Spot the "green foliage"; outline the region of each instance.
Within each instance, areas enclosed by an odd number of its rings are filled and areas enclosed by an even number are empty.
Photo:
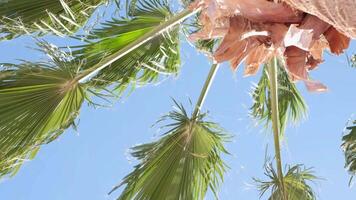
[[[38,151],[41,145],[53,141],[71,125],[75,125],[74,121],[85,98],[90,103],[94,103],[87,97],[87,93],[91,93],[101,98],[106,98],[106,95],[98,94],[97,89],[108,91],[107,85],[118,80],[121,89],[136,76],[140,76],[140,81],[146,81],[154,79],[158,73],[152,68],[141,70],[143,65],[147,66],[152,65],[161,67],[161,63],[167,65],[167,70],[176,70],[179,64],[178,41],[178,30],[174,28],[176,38],[166,34],[154,39],[113,64],[109,70],[104,70],[99,74],[98,79],[92,80],[86,83],[79,83],[80,79],[87,68],[99,61],[100,57],[119,49],[143,35],[142,33],[161,23],[170,13],[167,4],[159,4],[159,0],[152,0],[141,4],[136,8],[133,17],[116,21],[109,22],[107,28],[94,30],[89,38],[96,42],[99,37],[104,38],[102,43],[93,42],[93,46],[89,45],[83,50],[83,54],[90,55],[100,49],[99,55],[87,58],[83,57],[79,59],[48,44],[40,42],[39,46],[52,60],[48,62],[30,62],[24,61],[19,64],[3,64],[0,75],[0,176],[15,174],[26,159],[32,159]],[[148,62],[136,65],[139,59]],[[113,44],[113,49],[108,47]],[[104,44],[104,48],[99,47]],[[89,53],[84,51],[89,49]],[[78,56],[78,50],[75,55]]]
[[[3,37],[3,39],[11,39],[29,33],[35,33],[39,36],[49,33],[49,32],[61,36],[74,34],[77,30],[83,26],[97,7],[107,2],[109,0],[73,0],[69,1],[63,0],[9,0],[0,2],[0,33]]]
[[[35,63],[23,61],[21,64],[5,64],[1,70],[0,85],[0,176],[10,175],[14,175],[26,159],[32,159],[38,151],[41,145],[51,142],[55,139],[67,128],[74,123],[85,97],[84,87],[73,80],[77,74],[80,65],[68,59],[68,55],[62,54],[52,47],[46,44],[41,44],[48,55],[52,58],[52,62],[48,63],[39,62]]]
[[[119,59],[114,62],[108,67],[100,71],[92,80],[93,85],[102,87],[115,84],[115,89],[122,91],[130,84],[136,84],[141,85],[158,80],[160,74],[167,75],[177,73],[180,65],[179,32],[179,26],[158,36]],[[85,60],[85,64],[84,68],[90,68],[101,61],[102,59],[110,56],[124,47],[133,42],[165,21],[172,14],[169,9],[167,2],[158,0],[149,0],[147,1],[138,1],[135,8],[130,12],[130,16],[117,19],[112,19],[104,23],[102,27],[94,30],[87,37],[87,44],[74,47],[73,55],[80,60]]]
[[[352,176],[352,177],[356,175],[356,125],[356,121],[354,121],[353,126],[351,126],[347,127],[348,132],[347,134],[343,136],[342,141],[343,141],[342,146],[345,158],[345,167],[349,172]],[[350,182],[351,184],[351,180],[352,180],[351,178]]]
[[[303,98],[299,92],[295,84],[290,80],[288,75],[285,69],[279,61],[278,63],[278,93],[279,103],[278,107],[279,111],[280,125],[281,134],[283,134],[286,126],[288,122],[297,122],[301,119],[306,116],[307,110],[307,106]],[[259,120],[261,123],[265,123],[267,127],[271,123],[272,119],[271,107],[270,98],[270,83],[267,70],[268,65],[265,65],[263,69],[262,75],[257,85],[253,89],[252,96],[253,100],[253,104],[250,109],[252,117]]]
[[[312,182],[318,179],[313,173],[310,169],[306,169],[301,165],[297,165],[292,167],[289,167],[287,172],[284,176],[283,180],[284,186],[284,191],[286,194],[288,200],[316,200],[316,195],[313,191],[311,186],[308,185],[308,182]],[[265,196],[266,192],[270,191],[271,195],[267,200],[280,200],[284,199],[282,193],[282,185],[280,180],[278,177],[277,173],[271,164],[265,166],[265,170],[266,170],[265,174],[269,180],[263,181],[256,179],[255,180],[258,185],[257,185],[260,192],[260,197]]]
[[[146,200],[150,199],[161,200],[196,200],[203,199],[209,187],[215,195],[219,185],[222,180],[226,167],[220,156],[223,153],[227,153],[222,143],[226,140],[226,136],[218,125],[211,122],[203,121],[204,115],[200,115],[194,119],[189,118],[182,105],[177,104],[178,110],[171,112],[162,118],[162,120],[172,120],[171,124],[166,125],[170,130],[165,133],[162,138],[154,142],[137,146],[132,149],[132,155],[141,162],[135,166],[134,171],[124,178],[123,182],[118,186],[114,190],[121,186],[127,185],[118,199],[120,200]]]
[[[88,92],[95,94],[97,90],[115,89],[119,94],[129,86],[142,85],[157,81],[161,75],[178,74],[180,62],[179,35],[180,27],[174,27],[133,50],[119,59],[114,59],[125,47],[129,47],[159,28],[168,19],[174,19],[167,0],[126,0],[126,16],[109,20],[81,38],[86,44],[73,47],[72,57],[47,44],[39,44],[51,58],[52,62],[28,62],[24,61],[19,64],[4,64],[0,70],[0,177],[15,174],[26,160],[34,158],[41,146],[54,140],[73,124],[75,128],[75,120],[85,99],[91,102],[88,96]],[[189,117],[182,105],[176,103],[178,109],[163,117],[160,121],[171,121],[164,127],[169,130],[157,141],[137,146],[132,148],[132,156],[138,159],[139,163],[135,167],[112,192],[120,187],[125,186],[118,200],[199,200],[204,198],[209,189],[217,196],[217,191],[227,167],[220,155],[228,153],[223,146],[228,137],[216,123],[204,121],[205,114],[200,114],[196,117]],[[50,32],[60,36],[73,34],[85,24],[96,8],[109,0],[9,0],[7,3],[0,2],[0,35],[5,39],[11,39],[26,34],[41,36]],[[282,200],[281,191],[285,191],[289,200],[316,200],[315,194],[308,183],[317,179],[310,170],[298,165],[289,168],[283,179],[283,186],[272,165],[267,165],[266,171],[269,181],[256,180],[262,197],[267,191],[271,192],[270,200]],[[305,116],[307,108],[302,97],[282,65],[278,62],[278,85],[280,128],[283,134],[288,121],[296,122]],[[254,103],[251,109],[251,115],[268,126],[271,122],[270,81],[265,66],[262,76],[252,95]],[[356,170],[355,148],[356,144],[355,127],[350,127],[351,132],[343,137],[343,146],[348,170],[354,175]],[[211,54],[218,40],[200,40],[195,43],[197,49]],[[185,22],[184,32],[190,34],[199,31],[201,27],[198,17]],[[111,64],[97,73],[89,82],[83,84],[80,80],[100,68],[103,59],[112,60]],[[184,0],[182,4],[186,6],[192,1]]]
[[[351,65],[352,67],[356,68],[356,54],[353,54],[350,59]]]

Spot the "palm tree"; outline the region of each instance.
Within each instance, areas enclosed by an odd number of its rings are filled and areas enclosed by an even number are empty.
[[[62,133],[65,128],[72,124],[79,111],[81,105],[85,98],[91,104],[90,93],[103,98],[96,90],[108,90],[104,87],[117,83],[115,90],[122,90],[129,84],[148,82],[157,79],[157,75],[163,70],[169,73],[176,71],[179,61],[177,41],[173,36],[178,36],[173,29],[172,33],[166,33],[150,41],[140,38],[153,38],[153,33],[157,36],[156,29],[149,31],[154,24],[159,24],[158,27],[165,26],[160,24],[165,18],[170,13],[165,6],[158,1],[149,1],[139,5],[137,10],[130,18],[118,20],[116,25],[106,27],[117,37],[113,39],[102,34],[100,29],[94,31],[90,38],[103,37],[100,43],[84,45],[70,55],[55,48],[48,44],[42,42],[38,43],[53,60],[48,63],[37,63],[25,62],[18,65],[12,64],[6,64],[2,73],[0,95],[3,100],[1,116],[2,131],[1,146],[1,161],[0,175],[7,175],[16,172],[24,160],[33,157],[41,145],[52,140]],[[107,71],[103,76],[99,73],[96,79],[91,79],[92,74],[110,65],[123,71],[119,75],[114,71]],[[167,24],[177,23],[183,16],[173,17]],[[9,105],[8,102],[23,101],[23,107],[13,104]],[[140,28],[141,24],[152,25],[142,30],[130,30]],[[111,52],[100,52],[101,46],[106,46],[105,50],[112,48]],[[136,58],[147,62],[140,64],[131,58]],[[170,66],[166,69],[153,70],[161,66]],[[134,38],[128,43],[121,43],[128,38]],[[51,105],[51,109],[42,107],[42,105]],[[87,55],[85,62],[80,56]],[[126,26],[125,31],[121,31],[122,26]],[[51,77],[51,79],[41,79],[41,77]],[[19,109],[9,109],[12,105]],[[56,117],[62,108],[64,113],[61,113]],[[153,9],[146,10],[147,5]],[[34,91],[39,96],[33,96]],[[30,110],[23,112],[24,108]],[[74,55],[78,57],[70,59]],[[145,45],[139,46],[147,41]],[[52,71],[59,71],[57,74]],[[106,55],[106,59],[101,58]],[[140,73],[143,68],[143,74]]]
[[[41,146],[55,140],[71,125],[75,127],[75,122],[83,102],[93,103],[91,96],[106,98],[108,94],[120,95],[128,86],[142,85],[158,80],[159,76],[177,74],[180,66],[179,45],[180,28],[186,29],[190,33],[204,30],[204,5],[193,4],[177,14],[173,14],[167,0],[137,0],[126,2],[125,16],[108,20],[99,27],[83,35],[76,34],[75,38],[85,41],[83,45],[70,47],[73,51],[65,52],[41,40],[37,43],[50,58],[49,62],[23,62],[19,64],[4,64],[0,77],[0,176],[14,175],[25,160],[33,158]],[[119,186],[125,185],[125,189],[118,199],[203,199],[209,187],[215,194],[222,180],[226,167],[220,156],[227,152],[223,146],[227,135],[217,124],[203,120],[205,114],[200,113],[202,106],[219,65],[214,62],[191,117],[189,116],[183,106],[177,103],[178,110],[170,112],[164,119],[171,122],[166,126],[170,128],[162,138],[154,142],[134,147],[132,154],[142,162],[123,181]],[[261,79],[253,92],[252,116],[267,124],[272,124],[277,172],[271,164],[265,169],[270,181],[259,181],[259,188],[263,194],[270,188],[272,192],[270,199],[315,199],[315,194],[307,183],[316,179],[310,170],[303,169],[300,165],[289,167],[287,173],[283,173],[280,143],[280,139],[288,121],[296,121],[306,114],[306,104],[291,80],[301,78],[296,74],[289,75],[285,70],[292,71],[291,60],[280,62],[274,54],[263,71]],[[96,7],[108,1],[55,1],[41,0],[41,6],[34,6],[33,1],[23,1],[11,0],[3,5],[8,9],[0,9],[2,18],[0,29],[6,40],[25,34],[31,34],[38,37],[50,32],[60,36],[73,35],[85,22]],[[197,49],[206,51],[218,61],[224,61],[227,48],[223,47],[224,42],[208,37],[195,42]],[[330,27],[325,35],[331,45],[333,36],[339,36],[344,43],[340,46],[333,46],[332,51],[338,53],[347,47],[348,38],[340,36],[334,27]],[[300,14],[288,16],[287,23],[302,19]],[[316,57],[307,58],[310,65],[320,62]],[[254,16],[245,13],[247,18],[260,19],[260,15]],[[297,49],[289,48],[287,52],[300,53]],[[212,52],[216,50],[220,53],[220,60]],[[239,64],[240,60],[235,58],[232,63]],[[183,1],[185,6],[190,5],[191,1]],[[259,42],[266,41],[265,34]],[[80,15],[80,11],[85,11],[84,17]],[[276,21],[286,20],[283,16]],[[247,40],[256,41],[247,36]],[[189,18],[197,14],[197,18]],[[276,9],[281,9],[277,3]],[[308,85],[312,82],[305,80]],[[311,17],[305,19],[316,20]]]

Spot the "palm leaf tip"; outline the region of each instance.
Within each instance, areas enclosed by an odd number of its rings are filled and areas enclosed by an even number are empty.
[[[286,173],[283,178],[284,190],[286,197],[283,197],[282,186],[281,182],[278,177],[276,172],[271,163],[265,166],[265,174],[269,180],[264,180],[254,179],[260,192],[260,197],[264,196],[269,190],[271,194],[268,199],[271,200],[282,200],[286,199],[291,200],[316,200],[316,194],[308,183],[309,182],[314,182],[319,178],[314,175],[311,169],[307,169],[302,166],[304,165],[296,165],[288,168]]]
[[[298,90],[295,84],[290,79],[288,74],[283,66],[282,62],[278,62],[278,97],[279,101],[278,105],[280,122],[280,126],[281,134],[283,134],[288,122],[290,121],[296,123],[307,116],[307,106],[302,96]],[[270,88],[268,75],[267,70],[267,64],[263,69],[261,77],[257,85],[254,87],[252,92],[253,104],[250,109],[251,116],[267,126],[271,123],[272,118],[270,98]]]
[[[52,46],[43,43],[41,46],[45,49],[46,53],[52,57],[52,61],[48,63],[41,62],[37,63],[23,61],[21,64],[6,64],[0,73],[5,75],[0,77],[0,176],[12,175],[16,173],[25,160],[31,159],[35,156],[42,144],[48,143],[55,139],[67,128],[72,125],[79,112],[81,105],[85,98],[85,94],[83,86],[73,81],[78,71],[78,65],[67,60],[68,56],[64,54],[58,54]]]
[[[347,127],[347,133],[343,136],[342,141],[342,148],[344,153],[345,159],[345,167],[352,176],[352,177],[356,175],[356,121],[354,121],[352,126]],[[350,184],[351,182],[352,178],[351,180],[350,178]]]
[[[221,158],[219,154],[227,153],[223,145],[226,140],[227,135],[214,123],[203,121],[203,114],[196,119],[190,119],[182,106],[178,106],[179,110],[171,112],[162,120],[171,120],[173,123],[166,125],[170,130],[164,134],[162,138],[154,142],[137,146],[132,149],[132,155],[140,161],[140,162],[130,174],[126,176],[120,185],[113,190],[124,185],[126,186],[118,199],[121,200],[135,199],[180,200],[194,200],[203,199],[209,187],[215,195],[219,185],[223,179],[223,175],[227,167]]]

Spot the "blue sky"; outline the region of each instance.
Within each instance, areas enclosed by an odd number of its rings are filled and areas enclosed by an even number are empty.
[[[136,162],[128,156],[128,150],[132,145],[152,141],[160,135],[156,128],[150,128],[158,118],[172,109],[171,97],[185,104],[189,111],[192,107],[189,103],[189,98],[195,102],[209,70],[210,64],[204,55],[198,53],[184,41],[182,47],[182,70],[178,77],[170,78],[159,84],[139,88],[130,95],[118,101],[110,108],[94,109],[85,105],[81,112],[78,133],[70,129],[57,140],[43,147],[35,159],[26,163],[15,177],[0,182],[0,199],[7,200],[104,200],[115,199],[119,192],[107,197],[107,192],[127,174],[131,171]],[[332,56],[325,53],[326,62],[311,74],[313,78],[321,81],[329,87],[329,92],[320,94],[308,93],[302,83],[297,83],[309,107],[308,118],[297,126],[288,127],[283,144],[283,162],[290,164],[303,164],[307,167],[313,167],[317,175],[324,179],[313,185],[321,200],[353,200],[356,195],[356,188],[348,188],[349,176],[344,168],[344,159],[340,148],[342,132],[346,122],[355,111],[356,105],[356,95],[354,91],[356,70],[348,66],[345,55]],[[224,200],[247,199],[258,199],[258,193],[253,184],[252,177],[264,178],[263,168],[266,146],[273,147],[271,132],[255,125],[254,121],[248,115],[248,109],[252,103],[249,93],[253,82],[258,82],[259,75],[243,79],[241,69],[233,74],[228,65],[224,63],[219,70],[203,109],[209,111],[211,120],[219,123],[234,136],[233,141],[225,145],[232,155],[224,157],[230,168],[225,177],[225,181],[220,190],[220,198]],[[33,41],[27,37],[0,43],[0,62],[12,62],[16,59],[38,60],[42,57],[38,52],[25,48],[33,45]],[[71,44],[51,37],[49,41],[59,45]],[[349,50],[349,54],[356,52],[356,45],[354,42]],[[269,148],[268,154],[273,155],[273,149]],[[212,199],[210,195],[206,199]]]

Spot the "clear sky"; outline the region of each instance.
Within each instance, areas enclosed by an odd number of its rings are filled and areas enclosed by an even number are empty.
[[[158,118],[172,109],[171,97],[183,103],[190,110],[189,98],[195,102],[209,70],[210,65],[205,56],[197,52],[183,40],[182,51],[182,68],[178,77],[168,79],[157,85],[152,85],[137,89],[129,96],[122,99],[109,108],[96,109],[84,106],[81,112],[78,132],[69,129],[59,139],[48,145],[44,146],[34,160],[26,163],[15,177],[0,182],[0,200],[104,200],[115,199],[120,192],[108,196],[107,192],[134,168],[135,162],[128,154],[128,149],[135,144],[149,142],[158,137],[157,128],[150,128]],[[356,69],[349,67],[345,56],[331,56],[325,53],[325,63],[312,73],[313,78],[321,81],[329,87],[329,92],[321,94],[308,93],[302,83],[297,83],[309,107],[308,119],[297,126],[288,127],[283,144],[283,162],[290,164],[304,164],[308,167],[313,167],[316,174],[324,179],[313,185],[321,200],[353,200],[356,196],[356,187],[348,188],[349,176],[344,168],[344,159],[340,148],[342,132],[346,122],[356,110],[356,94],[354,90],[356,83]],[[233,141],[225,145],[232,155],[224,157],[230,167],[220,190],[220,199],[225,200],[253,200],[258,199],[258,193],[254,187],[252,177],[265,178],[263,168],[266,145],[273,146],[271,133],[260,127],[254,125],[254,121],[247,115],[252,102],[249,94],[253,82],[257,82],[260,75],[243,79],[241,69],[234,74],[226,63],[220,69],[203,108],[209,111],[211,120],[219,123],[234,136]],[[38,52],[25,48],[33,45],[33,40],[24,37],[10,42],[0,42],[0,62],[13,62],[17,59],[37,60],[42,57]],[[68,44],[59,39],[50,38],[49,41],[59,45]],[[354,42],[349,50],[349,54],[356,52],[356,45]],[[269,148],[268,154],[273,155],[273,149]],[[208,195],[207,199],[213,199]]]

